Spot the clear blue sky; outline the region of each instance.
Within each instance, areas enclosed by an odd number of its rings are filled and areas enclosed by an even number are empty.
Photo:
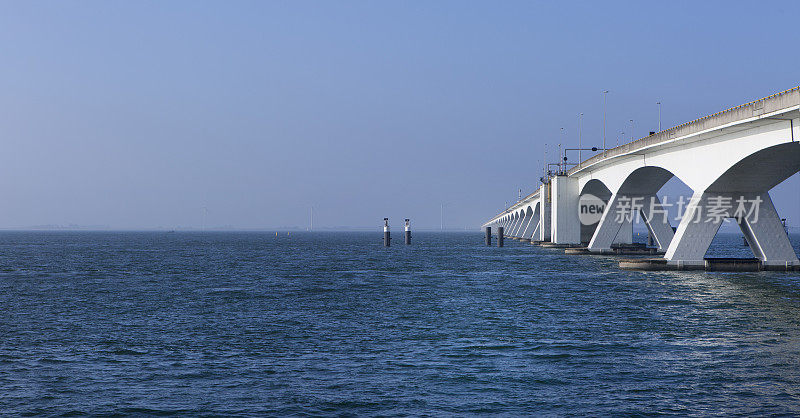
[[[529,194],[538,183],[544,143],[575,145],[577,114],[584,112],[584,144],[600,145],[603,89],[608,89],[608,134],[611,141],[634,120],[637,138],[657,128],[657,101],[662,101],[665,128],[798,85],[797,22],[799,2],[671,1],[501,2],[251,1],[5,1],[0,3],[0,135],[4,152],[0,153],[0,228],[48,224],[106,225],[115,228],[200,227],[207,206],[207,225],[258,228],[308,225],[309,207],[315,206],[315,226],[378,226],[385,215],[399,228],[401,218],[411,217],[418,228],[439,228],[440,204],[444,204],[447,228],[475,228],[516,197],[518,188]],[[796,175],[773,192],[780,213],[798,225],[800,181]]]

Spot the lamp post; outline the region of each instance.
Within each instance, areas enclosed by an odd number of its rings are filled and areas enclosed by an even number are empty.
[[[562,167],[563,160],[562,162],[561,159],[561,144],[559,144],[559,150],[558,154],[559,158],[559,163],[560,171],[564,172],[564,167]],[[562,127],[560,128],[562,135],[562,144],[566,139],[566,133],[565,129]]]
[[[635,140],[634,131],[634,121],[635,120],[631,119],[629,121],[631,125],[631,128],[629,132],[629,136],[631,141],[633,141]]]
[[[578,114],[578,124],[579,150],[579,157],[578,159],[579,163],[579,167],[581,167],[582,163],[582,158],[580,149],[582,149],[582,119],[583,113]]]
[[[604,100],[603,107],[603,157],[605,157],[606,153],[605,148],[606,150],[606,114],[607,100],[607,96],[608,90],[604,90],[603,93]]]
[[[559,142],[558,147],[558,156],[559,160],[558,165],[558,171],[559,169],[558,175],[563,175],[563,172],[564,170],[562,165],[563,161],[561,157],[561,145]]]
[[[544,177],[549,178],[548,174],[547,152],[547,142],[546,144],[545,142],[543,151],[544,157],[544,164],[543,169],[544,173]]]
[[[658,125],[659,133],[662,129],[661,120],[661,104],[663,104],[659,101],[658,103],[657,101],[658,109]]]

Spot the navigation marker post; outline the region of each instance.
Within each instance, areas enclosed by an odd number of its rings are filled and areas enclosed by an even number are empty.
[[[388,218],[384,218],[384,231],[383,244],[385,247],[389,247],[391,238],[390,237],[390,232],[388,222]]]

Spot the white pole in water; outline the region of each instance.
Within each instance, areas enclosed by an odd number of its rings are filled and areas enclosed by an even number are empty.
[[[389,247],[391,238],[390,237],[390,232],[388,222],[388,218],[384,218],[384,237],[383,242],[385,247]]]
[[[410,220],[409,219],[405,219],[405,244],[410,246],[411,242],[411,234],[410,223],[409,225]]]

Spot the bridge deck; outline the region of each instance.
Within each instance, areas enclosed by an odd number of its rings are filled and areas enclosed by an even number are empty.
[[[494,220],[523,206],[532,200],[538,198],[539,190],[537,189],[532,193],[524,197],[517,202],[495,216],[487,223],[493,222]]]
[[[655,145],[667,142],[687,136],[738,122],[745,121],[767,114],[778,113],[800,108],[800,86],[791,89],[693,120],[634,141],[606,150],[605,154],[598,154],[587,159],[570,169],[567,174],[571,175],[602,161]],[[523,206],[538,196],[539,191],[537,189],[491,219],[488,223]]]
[[[654,134],[608,150],[604,154],[598,154],[583,161],[569,170],[568,174],[573,174],[586,167],[604,160],[678,138],[760,116],[765,114],[778,113],[783,110],[789,110],[800,106],[800,86],[706,116],[690,121]]]

